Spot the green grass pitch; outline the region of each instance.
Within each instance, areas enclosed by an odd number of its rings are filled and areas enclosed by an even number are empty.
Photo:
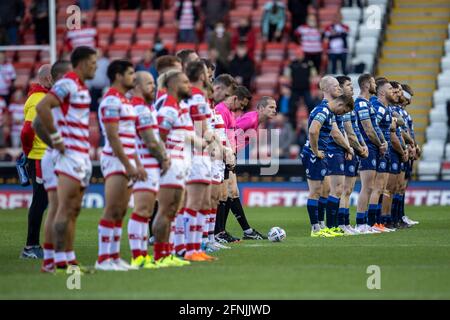
[[[388,234],[369,235],[326,239],[309,237],[309,227],[305,208],[247,208],[246,212],[252,225],[262,232],[267,232],[271,226],[280,226],[287,231],[287,239],[282,243],[271,243],[267,241],[247,241],[232,245],[232,249],[217,253],[219,260],[211,263],[205,262],[186,267],[124,272],[99,272],[81,277],[81,290],[69,290],[66,286],[67,276],[43,274],[39,273],[40,261],[22,260],[18,258],[26,237],[26,210],[1,210],[0,219],[0,299],[7,299],[450,299],[450,212],[448,207],[408,207],[407,211],[410,217],[419,220],[420,224],[410,229]],[[96,259],[97,247],[97,224],[101,210],[83,210],[78,221],[76,239],[77,259],[85,265],[93,265]],[[381,289],[368,290],[366,268],[374,264],[381,268]],[[130,255],[125,224],[122,245],[123,258],[129,259]],[[235,235],[241,235],[239,227],[230,213],[228,229]]]

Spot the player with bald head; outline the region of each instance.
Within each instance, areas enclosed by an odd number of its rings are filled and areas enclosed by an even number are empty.
[[[24,154],[27,159],[28,170],[33,186],[33,196],[31,205],[28,214],[28,228],[26,244],[21,254],[21,258],[26,258],[39,259],[43,258],[43,251],[39,244],[39,238],[40,230],[43,214],[47,207],[48,203],[48,198],[43,183],[42,178],[41,161],[44,155],[47,146],[35,133],[32,124],[36,116],[36,106],[43,98],[53,84],[51,73],[51,64],[44,64],[38,69],[37,76],[38,83],[31,84],[28,96],[24,106],[24,117],[25,121],[21,133],[21,141]]]
[[[146,269],[153,269],[157,267],[148,254],[147,248],[148,242],[148,223],[155,206],[156,198],[159,191],[159,184],[160,176],[165,174],[170,165],[170,161],[167,155],[164,144],[160,140],[157,119],[157,113],[152,104],[154,99],[155,87],[155,83],[151,74],[146,71],[138,71],[136,74],[136,83],[132,93],[131,104],[133,105],[137,118],[137,152],[141,162],[147,174],[147,179],[144,181],[137,181],[133,186],[134,209],[128,223],[128,232],[129,242],[132,254],[131,265]]]

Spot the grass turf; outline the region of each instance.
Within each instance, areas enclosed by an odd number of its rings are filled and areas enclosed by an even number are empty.
[[[267,232],[271,226],[280,226],[287,231],[287,239],[282,243],[271,243],[267,241],[247,241],[232,245],[232,250],[224,250],[216,254],[221,259],[211,263],[205,262],[186,267],[124,272],[99,272],[81,277],[81,290],[68,290],[66,286],[67,276],[43,274],[39,273],[40,261],[20,260],[19,255],[26,237],[26,210],[3,210],[0,215],[0,298],[5,299],[450,299],[450,215],[446,207],[411,207],[406,209],[412,218],[419,220],[420,224],[410,229],[388,234],[369,235],[328,239],[320,238],[310,238],[306,210],[302,208],[247,208],[246,212],[252,225],[261,232]],[[93,265],[97,251],[97,224],[100,214],[100,210],[83,210],[78,221],[76,240],[77,259],[85,265]],[[378,265],[381,269],[381,290],[369,290],[366,285],[369,276],[366,272],[368,265]],[[228,230],[235,235],[242,235],[239,227],[230,213]],[[125,226],[122,241],[122,257],[130,258]]]

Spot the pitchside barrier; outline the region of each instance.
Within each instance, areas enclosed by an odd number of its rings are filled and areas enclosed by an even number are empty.
[[[301,207],[306,206],[308,195],[308,188],[304,178],[304,170],[301,164],[291,162],[291,164],[280,164],[277,174],[272,176],[261,176],[259,165],[240,165],[237,170],[240,177],[239,187],[242,201],[244,205],[252,207]],[[409,185],[406,195],[406,204],[416,206],[431,206],[435,205],[444,206],[450,206],[450,181],[412,181]],[[0,209],[26,208],[30,205],[32,196],[31,187],[21,187],[18,183],[15,165],[2,163],[0,167]],[[86,192],[83,201],[83,208],[104,208],[104,187],[99,167],[95,163],[91,183]],[[355,189],[350,199],[351,205],[355,205],[359,194],[360,185],[357,181]]]

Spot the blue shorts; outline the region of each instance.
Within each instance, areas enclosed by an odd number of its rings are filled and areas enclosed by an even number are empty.
[[[400,174],[401,170],[401,164],[399,155],[395,152],[392,152],[390,155],[390,173],[393,174]]]
[[[327,175],[327,161],[325,157],[323,160],[317,158],[315,155],[307,151],[301,153],[302,162],[305,168],[306,174],[307,179],[314,180],[323,181],[325,176]]]
[[[401,172],[405,172],[405,167],[406,163],[404,162],[403,161],[400,165],[400,168]]]
[[[353,160],[345,160],[345,176],[348,177],[355,177],[358,175],[358,171],[360,162],[359,157],[355,155],[352,159]]]
[[[387,153],[382,156],[383,155],[378,155],[377,160],[377,167],[376,171],[379,173],[386,173],[390,172],[390,162],[389,153]]]
[[[361,171],[370,170],[375,171],[377,168],[377,162],[378,154],[378,150],[370,148],[368,149],[369,153],[367,158],[360,158],[360,166],[359,170]]]
[[[334,153],[326,153],[327,159],[328,170],[327,175],[339,175],[344,176],[345,172],[345,157],[344,153],[338,152]]]

